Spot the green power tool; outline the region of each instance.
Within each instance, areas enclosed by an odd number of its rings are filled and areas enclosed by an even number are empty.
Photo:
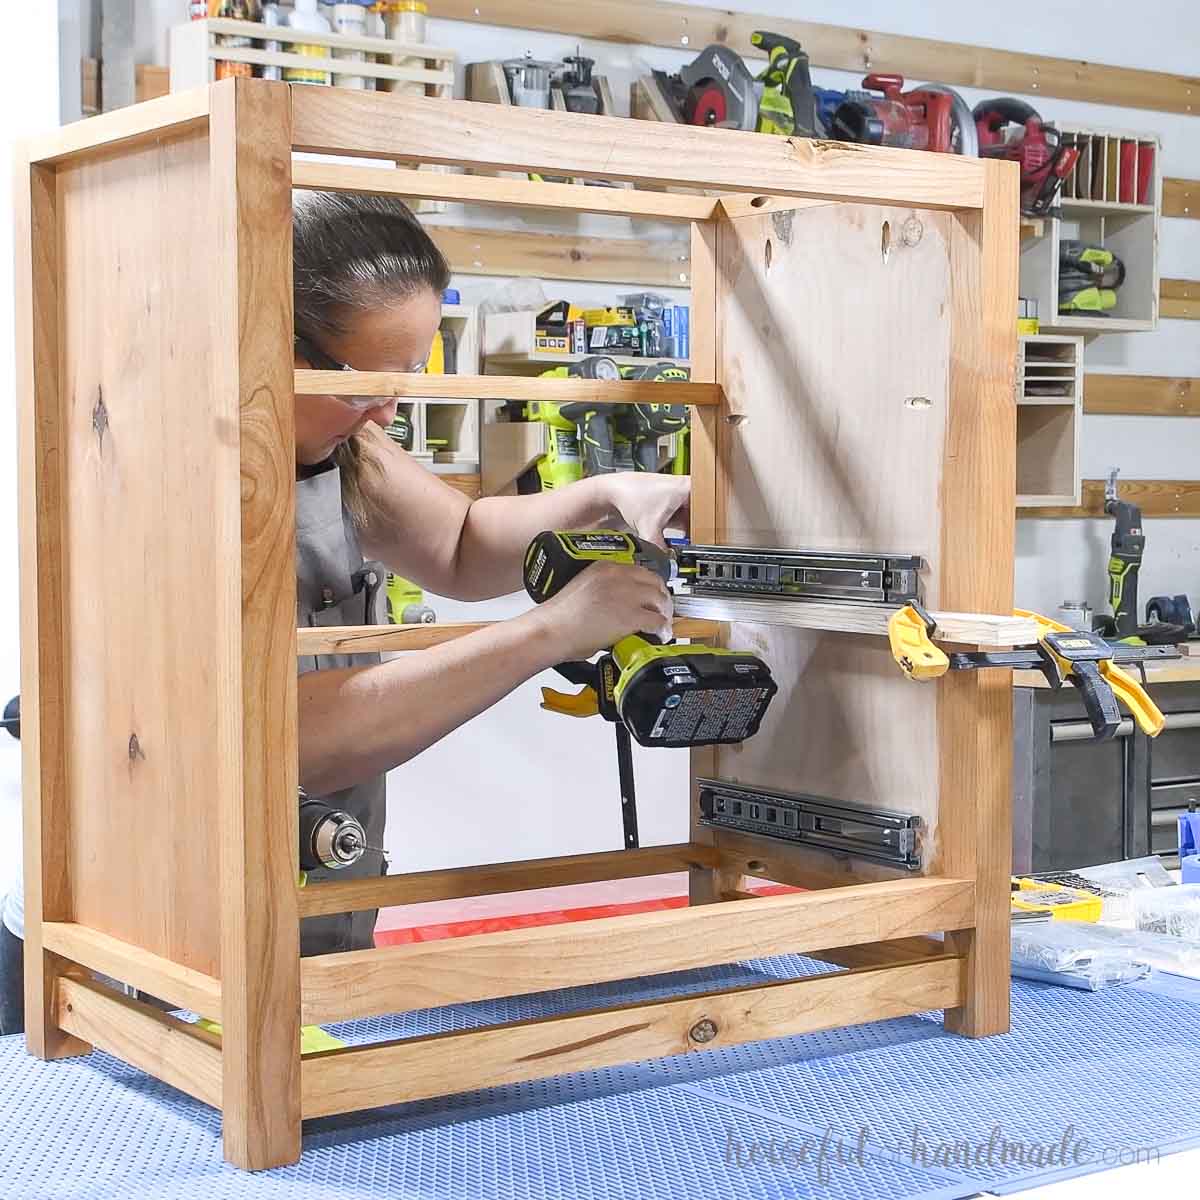
[[[582,456],[584,477],[614,472],[614,451],[611,406],[582,401],[556,405],[558,416],[575,426],[579,450]],[[557,377],[602,380],[620,380],[621,372],[618,364],[609,356],[595,355],[576,363],[542,372],[542,377]]]
[[[768,65],[758,79],[764,86],[759,102],[757,132],[790,136],[820,137],[823,132],[817,114],[816,98],[811,81],[808,56],[797,41],[785,35],[764,31],[756,31],[751,34],[751,44],[768,54]]]
[[[543,687],[543,709],[573,716],[601,715],[615,726],[626,848],[638,846],[630,735],[645,747],[687,747],[739,743],[754,735],[777,688],[766,663],[751,653],[698,645],[665,644],[642,632],[623,638],[596,662],[566,662],[555,668],[569,681],[583,686],[583,691],[571,696]],[[645,567],[668,582],[677,574],[675,560],[668,552],[622,531],[601,530],[581,532],[546,531],[533,538],[523,563],[526,592],[537,604],[549,599],[587,568],[602,561]]]
[[[689,423],[688,408],[683,405],[637,403],[618,406],[613,417],[616,433],[631,444],[632,469],[641,472],[657,472],[659,468],[659,438],[666,435],[678,435],[687,431]],[[621,367],[621,378],[643,381],[687,381],[690,377],[689,370],[668,360],[645,366]]]
[[[1119,499],[1117,480],[1119,468],[1113,468],[1107,481],[1105,493],[1105,512],[1114,518],[1114,527],[1111,539],[1108,568],[1109,596],[1116,638],[1121,639],[1138,636],[1138,577],[1145,546],[1141,510],[1136,504]]]

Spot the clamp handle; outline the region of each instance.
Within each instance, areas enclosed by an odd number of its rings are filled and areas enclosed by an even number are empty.
[[[1102,673],[1101,664],[1094,662],[1075,662],[1068,679],[1080,692],[1097,741],[1106,741],[1115,736],[1122,719],[1114,690]]]
[[[1117,698],[1124,703],[1142,731],[1149,737],[1157,737],[1165,726],[1167,719],[1138,680],[1114,662],[1100,663],[1100,672]]]
[[[598,695],[593,687],[585,686],[579,693],[564,693],[545,686],[541,689],[542,699],[541,707],[545,710],[573,717],[587,717],[599,715],[600,711]]]
[[[888,623],[888,638],[893,658],[910,680],[923,681],[938,678],[946,673],[950,666],[948,656],[930,640],[937,626],[929,613],[919,604],[915,602],[903,607],[893,614]]]

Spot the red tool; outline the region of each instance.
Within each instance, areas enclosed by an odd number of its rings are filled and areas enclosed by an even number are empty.
[[[976,153],[973,121],[964,101],[951,89],[929,84],[903,93],[904,77],[896,74],[870,74],[863,81],[863,88],[882,92],[882,96],[851,93],[835,112],[832,119],[832,135],[846,141],[948,153]]]
[[[979,103],[973,112],[981,156],[1001,158],[1017,162],[1020,168],[1022,212],[1034,216],[1045,215],[1056,203],[1063,180],[1074,170],[1080,151],[1063,143],[1058,130],[1042,121],[1038,113],[1026,102],[1010,97],[1000,97]]]

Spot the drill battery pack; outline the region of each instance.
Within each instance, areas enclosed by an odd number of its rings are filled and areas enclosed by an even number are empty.
[[[688,747],[739,743],[754,735],[770,702],[778,689],[764,660],[750,653],[692,645],[656,645],[636,636],[619,642],[613,651],[619,670],[615,699],[620,716],[638,743],[648,747]]]

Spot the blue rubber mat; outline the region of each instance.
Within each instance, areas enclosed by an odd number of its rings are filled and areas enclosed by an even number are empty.
[[[590,1072],[307,1123],[301,1164],[251,1176],[221,1161],[219,1114],[103,1054],[45,1065],[27,1056],[20,1038],[0,1038],[0,1196],[5,1200],[109,1200],[117,1193],[175,1200],[369,1200],[772,1200],[795,1196],[839,1200],[951,1200],[985,1191],[1012,1192],[1063,1177],[1200,1144],[1200,1078],[1180,1066],[1191,1059],[1200,984],[1172,983],[1089,994],[1020,981],[1014,987],[1013,1034],[974,1042],[947,1035],[930,1015]],[[783,958],[625,983],[441,1009],[332,1027],[352,1042],[401,1037],[653,997],[680,989],[706,990],[828,969],[803,959]]]

